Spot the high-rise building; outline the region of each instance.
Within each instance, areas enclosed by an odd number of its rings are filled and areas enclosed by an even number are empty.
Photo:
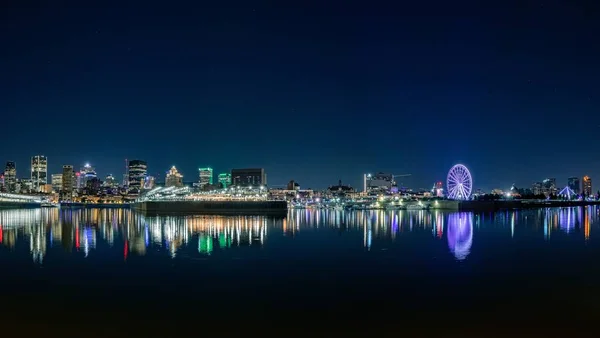
[[[205,188],[208,186],[213,184],[213,169],[211,168],[200,168],[199,171],[199,185],[201,189]]]
[[[11,161],[7,161],[6,164],[4,174],[5,187],[7,192],[15,193],[16,189],[16,182],[17,184],[16,175],[16,166],[15,162]]]
[[[62,189],[62,179],[63,175],[61,174],[52,174],[51,178],[52,190],[57,193],[59,193]]]
[[[245,187],[252,186],[256,187],[266,185],[266,176],[265,172],[263,168],[250,168],[246,169],[232,169],[231,172],[232,185],[239,187]]]
[[[155,177],[151,176],[147,176],[144,180],[143,189],[148,190],[150,190],[154,188],[155,184]]]
[[[31,157],[31,174],[32,190],[36,192],[42,192],[42,191],[47,183],[47,160],[46,156],[40,155]]]
[[[146,161],[140,160],[131,160],[128,164],[128,184],[129,190],[135,192],[139,193],[142,188],[142,183],[144,179],[147,175],[147,165]]]
[[[531,189],[533,194],[535,195],[539,195],[543,194],[543,183],[541,182],[536,182],[532,184],[532,189]]]
[[[97,175],[95,169],[88,163],[87,163],[80,169],[79,174],[77,177],[77,189],[82,189],[86,187],[87,186],[87,182],[92,179],[97,178]]]
[[[227,173],[222,173],[218,175],[218,180],[222,187],[223,188],[225,189],[231,185],[231,174]]]
[[[182,187],[183,185],[183,175],[179,173],[175,166],[173,166],[167,173],[166,175],[165,186],[168,187],[174,186],[177,187]]]
[[[62,185],[61,200],[71,200],[73,196],[74,180],[74,171],[72,165],[63,165],[62,181]]]
[[[579,194],[581,190],[580,187],[580,182],[578,177],[569,177],[568,180],[568,186],[575,194]]]
[[[393,185],[393,175],[380,172],[374,175],[368,174],[364,176],[364,192],[371,193],[380,193],[389,192]]]
[[[542,185],[542,192],[547,195],[556,195],[557,193],[556,178],[547,178],[543,180]]]
[[[117,183],[113,175],[111,174],[110,174],[106,176],[104,181],[103,184],[106,187],[116,187],[117,185]]]
[[[593,195],[592,184],[592,179],[588,176],[587,175],[583,177],[582,182],[582,191],[585,197],[586,196],[591,196]]]

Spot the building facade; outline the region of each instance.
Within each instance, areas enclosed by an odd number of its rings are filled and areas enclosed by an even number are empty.
[[[129,190],[135,193],[139,193],[139,192],[143,187],[143,181],[147,174],[147,163],[142,160],[132,160],[128,162],[128,184]]]
[[[222,173],[218,175],[218,179],[219,183],[222,187],[224,189],[228,188],[231,184],[231,174],[229,173]]]
[[[62,179],[63,175],[61,174],[54,174],[51,176],[51,180],[52,188],[53,192],[58,193],[62,190]]]
[[[583,177],[582,182],[582,192],[584,195],[585,196],[592,196],[593,194],[592,183],[592,179],[588,176],[587,175]]]
[[[74,170],[72,165],[64,165],[63,168],[62,179],[62,183],[61,200],[72,200],[73,196],[73,191],[75,182],[74,181],[75,176],[74,174]]]
[[[17,181],[16,176],[16,163],[12,161],[7,161],[6,164],[4,174],[5,190],[8,192],[12,193],[16,192],[17,187],[16,185]]]
[[[380,172],[374,175],[368,174],[364,174],[364,186],[363,188],[364,192],[371,194],[385,193],[391,191],[393,184],[393,175]]]
[[[232,186],[241,187],[259,186],[263,186],[267,185],[265,172],[263,168],[250,168],[246,169],[231,169],[231,182]]]
[[[45,189],[45,185],[48,183],[47,178],[47,160],[46,156],[40,155],[31,157],[31,173],[32,191],[37,192],[41,192]]]
[[[556,195],[558,191],[556,183],[556,178],[546,178],[542,183],[542,193],[548,196],[551,195]]]
[[[212,186],[213,182],[213,169],[211,168],[200,168],[199,171],[199,185],[202,190],[208,186]]]
[[[165,184],[166,187],[182,187],[183,185],[183,175],[179,173],[175,166],[173,166],[167,173],[166,175]]]

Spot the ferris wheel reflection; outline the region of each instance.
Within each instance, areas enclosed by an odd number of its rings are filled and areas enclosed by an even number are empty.
[[[455,213],[448,215],[447,232],[447,237],[449,249],[454,255],[457,260],[464,260],[469,255],[473,239],[473,215],[470,213]]]

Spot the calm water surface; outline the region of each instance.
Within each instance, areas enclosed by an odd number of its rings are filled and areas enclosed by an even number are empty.
[[[3,316],[0,320],[17,328],[78,331],[107,336],[189,333],[264,333],[270,329],[292,335],[309,329],[337,333],[358,331],[395,333],[460,330],[480,334],[506,333],[531,335],[527,327],[542,335],[557,327],[576,330],[595,323],[600,313],[600,208],[584,207],[479,214],[417,211],[356,211],[352,212],[293,210],[284,218],[253,216],[183,216],[151,217],[120,209],[67,210],[0,210],[0,257]]]

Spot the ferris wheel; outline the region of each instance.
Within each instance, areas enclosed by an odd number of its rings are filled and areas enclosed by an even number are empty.
[[[466,200],[470,197],[472,190],[472,178],[470,173],[466,166],[461,164],[457,164],[452,167],[448,173],[447,180],[447,184],[448,198],[452,199],[461,200]]]

